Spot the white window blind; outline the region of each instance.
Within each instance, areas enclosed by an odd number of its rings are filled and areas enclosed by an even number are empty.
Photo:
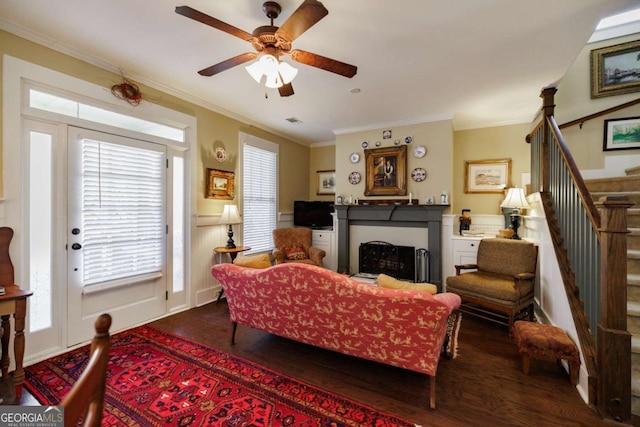
[[[83,281],[84,286],[123,278],[162,271],[163,264],[165,229],[163,172],[165,168],[164,152],[85,139],[82,142],[82,231]]]
[[[248,142],[244,143],[243,158],[243,243],[252,248],[251,252],[265,252],[273,249],[272,231],[276,228],[277,200],[277,145],[266,141],[260,141],[260,143]]]

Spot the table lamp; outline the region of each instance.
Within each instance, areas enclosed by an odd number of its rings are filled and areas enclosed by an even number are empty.
[[[512,228],[514,233],[511,238],[519,240],[520,238],[517,232],[520,224],[520,209],[530,208],[525,196],[524,189],[520,188],[510,188],[505,199],[500,206],[505,217],[505,228]]]
[[[236,246],[233,240],[233,233],[232,224],[242,224],[242,219],[240,218],[237,206],[232,204],[226,204],[224,208],[223,212],[218,223],[221,225],[228,225],[228,240],[226,246],[227,249],[235,248]]]

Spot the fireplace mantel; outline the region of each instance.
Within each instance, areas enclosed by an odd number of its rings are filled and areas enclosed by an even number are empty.
[[[428,229],[429,271],[430,282],[438,286],[440,291],[442,287],[442,214],[450,205],[335,205],[336,214],[338,223],[338,272],[348,273],[350,269],[350,236],[349,225],[358,225],[393,227],[405,227],[424,228]]]

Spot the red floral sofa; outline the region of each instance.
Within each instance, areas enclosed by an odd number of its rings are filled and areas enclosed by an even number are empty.
[[[460,307],[461,300],[458,295],[450,293],[431,295],[424,291],[392,289],[365,284],[327,269],[306,264],[289,263],[277,265],[264,269],[253,269],[230,264],[219,264],[212,267],[211,272],[224,289],[233,326],[232,343],[238,323],[304,343],[430,375],[430,407],[435,409],[435,377],[439,360],[448,329],[449,316]]]

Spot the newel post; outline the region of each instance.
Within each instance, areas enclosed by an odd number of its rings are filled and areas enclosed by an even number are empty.
[[[550,126],[548,120],[548,118],[554,115],[554,110],[555,106],[554,101],[554,96],[557,91],[556,87],[549,87],[542,90],[540,97],[543,98],[543,105],[542,109],[544,114],[543,123],[543,134],[541,160],[541,176],[542,192],[549,192],[549,148],[551,141],[550,142],[551,137]]]
[[[602,417],[606,420],[627,423],[631,423],[631,335],[627,330],[627,232],[627,211],[634,204],[625,196],[607,196],[601,197],[597,205],[601,219],[600,235],[601,261],[600,291],[601,295],[600,312],[600,320],[597,333],[597,350],[599,378],[598,385],[597,406]]]

